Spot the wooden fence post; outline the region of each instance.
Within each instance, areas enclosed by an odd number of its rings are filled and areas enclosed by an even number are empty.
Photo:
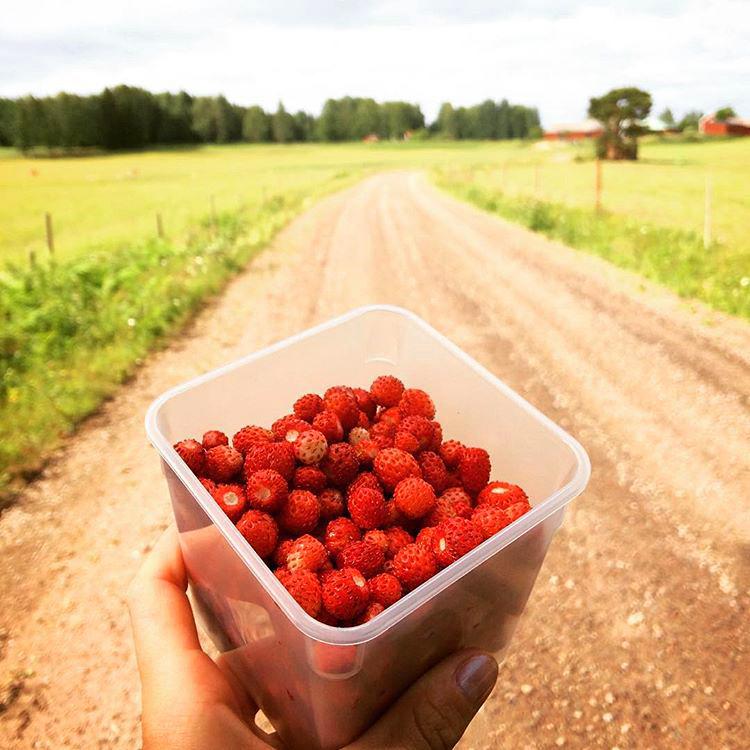
[[[45,218],[46,242],[50,256],[53,256],[55,251],[54,242],[54,235],[53,231],[52,218],[50,213],[46,211]]]
[[[159,239],[164,239],[164,232],[163,227],[162,216],[160,212],[157,212],[156,216],[157,234]]]
[[[596,165],[595,172],[595,210],[600,213],[602,206],[602,168],[601,159],[597,158],[595,164]]]
[[[712,187],[710,175],[707,173],[705,180],[704,211],[704,218],[703,241],[704,248],[708,249],[710,247],[712,240]]]

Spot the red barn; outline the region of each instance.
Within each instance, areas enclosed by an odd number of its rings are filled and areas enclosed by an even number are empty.
[[[592,119],[588,119],[580,122],[554,125],[544,131],[543,136],[545,140],[561,140],[574,141],[599,137],[603,132],[603,127],[599,121]]]
[[[750,136],[750,120],[737,117],[730,117],[725,120],[717,120],[714,114],[709,114],[701,117],[699,121],[699,133],[712,136],[725,136],[729,135],[740,136]]]

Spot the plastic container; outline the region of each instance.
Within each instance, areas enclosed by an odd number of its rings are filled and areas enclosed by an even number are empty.
[[[430,326],[408,311],[387,305],[358,309],[170,390],[152,404],[145,419],[148,436],[161,455],[193,595],[204,625],[236,675],[290,748],[337,748],[354,738],[411,682],[446,655],[462,647],[478,647],[502,656],[526,603],[554,532],[561,524],[566,505],[586,487],[591,465],[580,444]],[[338,382],[366,387],[377,375],[393,373],[410,386],[425,388],[434,398],[445,435],[487,448],[492,458],[492,477],[518,483],[529,493],[533,510],[406,596],[370,622],[351,629],[323,625],[303,612],[175,453],[173,443],[216,427],[230,434],[247,424],[269,425],[276,417],[289,412],[294,399],[304,392],[320,392]]]

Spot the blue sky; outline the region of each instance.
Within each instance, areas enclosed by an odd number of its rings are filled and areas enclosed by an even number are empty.
[[[693,107],[707,111],[728,103],[750,118],[750,2],[746,0],[701,0],[696,2],[580,0],[512,2],[505,0],[332,1],[182,0],[131,0],[128,4],[72,0],[65,3],[31,0],[3,12],[0,27],[0,95],[47,94],[65,90],[87,94],[121,81],[155,90],[186,90],[196,94],[223,93],[235,102],[273,108],[281,98],[288,108],[317,112],[325,99],[349,94],[419,102],[428,117],[433,117],[442,101],[468,105],[486,98],[503,98],[539,107],[545,125],[582,118],[589,97],[619,85],[638,85],[652,92],[657,112],[669,105],[677,114]]]

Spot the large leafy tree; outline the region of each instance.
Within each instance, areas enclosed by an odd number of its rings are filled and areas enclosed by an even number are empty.
[[[600,97],[590,98],[588,115],[602,123],[604,131],[598,142],[597,152],[601,158],[614,159],[636,159],[638,147],[637,139],[645,130],[641,123],[650,113],[652,105],[651,94],[636,87],[625,87],[612,90]]]

